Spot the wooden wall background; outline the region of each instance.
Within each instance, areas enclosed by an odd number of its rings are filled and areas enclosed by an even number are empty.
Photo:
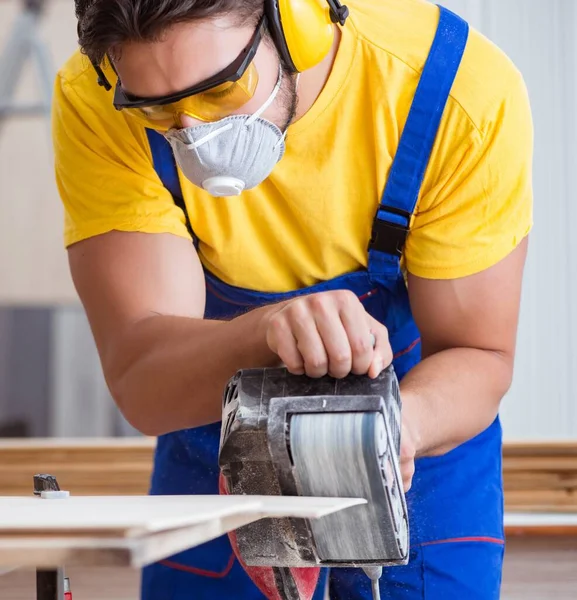
[[[56,476],[61,487],[76,495],[130,495],[147,493],[152,466],[152,461],[155,442],[153,438],[141,437],[137,438],[103,439],[66,439],[0,440],[0,495],[29,495],[32,488],[32,476],[36,473],[49,473]],[[504,449],[503,467],[505,490],[505,506],[507,511],[526,512],[577,512],[577,443],[549,443],[545,444],[507,443]]]

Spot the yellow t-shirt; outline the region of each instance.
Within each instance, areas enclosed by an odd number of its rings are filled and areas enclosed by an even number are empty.
[[[199,255],[206,268],[227,283],[262,291],[288,291],[365,267],[372,224],[413,97],[437,28],[439,8],[423,0],[349,0],[350,12],[330,77],[311,110],[289,128],[286,153],[265,182],[238,197],[214,198],[180,177],[187,208],[195,233],[200,240]],[[445,112],[406,243],[404,261],[406,269],[419,277],[441,279],[462,277],[484,270],[506,256],[528,233],[532,224],[532,168],[533,132],[530,107],[523,78],[507,57],[488,40],[473,30]],[[101,88],[87,59],[76,52],[60,70],[55,87],[53,124],[57,183],[65,208],[65,245],[113,230],[168,233],[188,237],[183,214],[155,174],[145,131],[112,107],[112,93]]]

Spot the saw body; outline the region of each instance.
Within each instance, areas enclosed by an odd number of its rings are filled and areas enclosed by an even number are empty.
[[[219,462],[229,493],[298,496],[363,497],[368,502],[316,520],[292,519],[264,519],[236,531],[238,550],[248,566],[287,567],[327,566],[364,568],[407,564],[408,560],[409,530],[406,504],[399,467],[401,408],[397,378],[391,366],[376,379],[351,375],[343,379],[327,377],[316,379],[292,375],[284,368],[242,370],[229,382],[224,397]]]

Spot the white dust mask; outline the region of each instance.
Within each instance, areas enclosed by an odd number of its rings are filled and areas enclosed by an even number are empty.
[[[282,79],[282,71],[280,70],[276,85],[266,102],[252,115],[233,115],[218,121],[166,132],[165,136],[172,148],[178,165],[187,179],[197,186],[204,189],[214,197],[240,195],[244,190],[253,188],[266,179],[285,153],[285,134],[274,124],[260,116],[270,105],[278,94]]]

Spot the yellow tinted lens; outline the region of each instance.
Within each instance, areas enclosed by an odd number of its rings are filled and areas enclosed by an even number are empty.
[[[161,106],[152,106],[141,108],[129,108],[122,111],[146,127],[164,131],[179,125],[179,116],[184,114],[202,121],[213,121],[227,116],[240,108],[252,98],[258,83],[258,73],[255,66],[251,63],[241,78],[235,82],[227,82],[200,94],[188,97],[176,102]]]
[[[193,103],[185,110],[186,114],[190,114],[195,113],[200,120],[213,120],[227,116],[240,108],[252,98],[256,89],[258,82],[258,73],[253,63],[251,63],[243,75],[238,81],[231,83],[226,83],[201,94],[189,98]]]
[[[137,120],[142,125],[158,130],[167,131],[176,125],[174,112],[170,109],[170,105],[166,106],[157,106],[138,108],[129,108],[124,110],[124,112],[133,119]]]
[[[227,82],[200,94],[188,97],[169,106],[178,114],[184,114],[203,121],[213,121],[227,116],[240,108],[252,98],[258,83],[258,73],[252,62],[241,78],[235,82]]]

